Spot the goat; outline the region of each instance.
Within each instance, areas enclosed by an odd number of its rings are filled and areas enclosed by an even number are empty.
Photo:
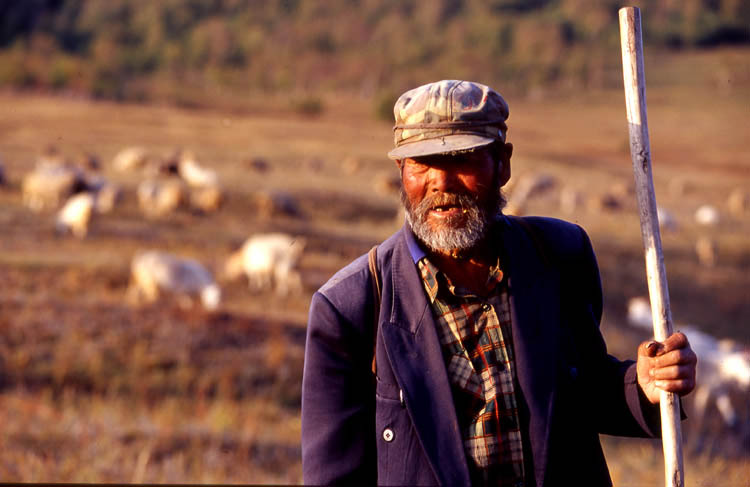
[[[82,171],[76,167],[67,164],[41,163],[31,172],[24,176],[22,183],[22,197],[25,205],[35,212],[57,207],[71,195],[88,188]]]
[[[694,217],[696,222],[701,225],[710,226],[714,226],[718,224],[720,220],[720,214],[717,208],[711,205],[706,204],[699,207],[696,211]]]
[[[177,167],[179,176],[191,187],[201,188],[204,187],[217,187],[219,184],[218,175],[214,170],[206,168],[200,165],[193,153],[189,151],[185,151],[180,154]]]
[[[147,165],[149,158],[147,151],[141,147],[128,147],[117,153],[114,158],[112,164],[115,170],[122,172],[126,172],[142,168]]]
[[[160,217],[172,212],[179,208],[185,200],[186,191],[182,182],[176,179],[147,179],[140,183],[137,189],[137,195],[140,208],[148,217]]]
[[[56,230],[61,233],[71,232],[75,237],[82,238],[86,237],[95,206],[95,196],[89,192],[81,192],[70,197],[62,208],[58,213],[56,221]]]
[[[712,398],[726,426],[735,427],[739,419],[731,400],[732,392],[747,396],[750,391],[750,351],[729,339],[718,339],[690,325],[680,326],[680,331],[687,336],[691,346],[698,358],[696,373],[696,387],[693,394],[693,407],[695,414],[694,420],[699,426],[705,419],[707,410]],[[652,331],[652,317],[649,302],[645,297],[635,297],[628,302],[628,320],[631,325]]]
[[[228,259],[225,266],[225,273],[228,278],[235,278],[244,273],[248,280],[248,285],[252,291],[260,291],[274,288],[276,293],[283,296],[293,292],[298,292],[302,290],[301,276],[296,269],[306,243],[304,239],[294,237],[281,233],[271,233],[254,235],[248,238],[240,249],[232,254]]]

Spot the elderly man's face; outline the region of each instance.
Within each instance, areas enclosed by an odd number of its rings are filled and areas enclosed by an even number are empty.
[[[418,238],[434,251],[447,252],[467,250],[475,246],[485,235],[489,226],[505,204],[499,188],[509,179],[509,149],[507,157],[495,158],[489,149],[478,149],[474,151],[452,155],[439,155],[405,159],[399,162],[402,173],[402,200],[406,210],[407,221]]]

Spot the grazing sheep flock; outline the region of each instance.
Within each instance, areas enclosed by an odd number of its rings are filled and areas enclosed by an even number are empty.
[[[22,201],[34,213],[56,211],[54,229],[60,235],[70,234],[80,239],[91,235],[91,225],[98,216],[115,212],[134,176],[141,178],[133,190],[140,210],[147,220],[166,217],[174,212],[186,207],[204,214],[219,211],[225,199],[218,172],[201,164],[193,151],[180,150],[165,158],[155,157],[142,147],[128,147],[115,154],[110,166],[114,173],[127,173],[128,177],[122,184],[102,177],[100,161],[95,155],[86,153],[72,164],[54,148],[47,149],[38,159],[33,169],[23,177],[21,183]],[[131,303],[153,302],[170,295],[182,306],[192,306],[199,301],[206,310],[215,310],[221,303],[221,290],[210,271],[197,261],[180,257],[164,250],[138,252],[132,261],[127,297]],[[233,258],[237,263],[232,271],[234,276],[241,274],[246,276],[253,291],[270,291],[284,296],[302,291],[302,280],[297,267],[306,242],[302,239],[279,233],[253,235]],[[294,198],[284,191],[264,191],[255,194],[254,198],[260,218],[271,218],[280,215],[299,216],[299,209]],[[0,163],[0,183],[5,184],[4,166]]]

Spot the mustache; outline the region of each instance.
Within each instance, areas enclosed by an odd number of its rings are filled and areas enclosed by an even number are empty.
[[[466,211],[474,209],[478,207],[478,202],[476,198],[471,195],[461,193],[443,192],[428,196],[414,206],[413,210],[417,215],[422,215],[432,209],[443,206],[453,206],[458,207]]]

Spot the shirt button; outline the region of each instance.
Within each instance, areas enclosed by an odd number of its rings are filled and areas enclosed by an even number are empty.
[[[383,432],[383,438],[386,442],[390,442],[393,441],[394,437],[394,433],[390,428],[386,428]]]

